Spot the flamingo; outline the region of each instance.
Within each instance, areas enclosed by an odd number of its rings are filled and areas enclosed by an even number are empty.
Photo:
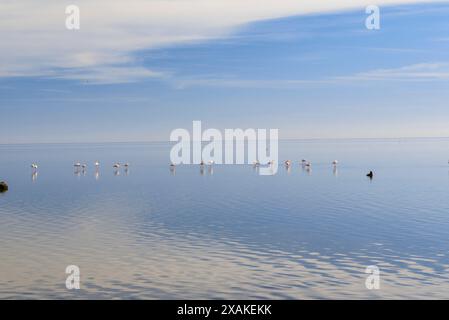
[[[285,163],[285,164],[288,168],[291,164],[291,160],[286,160]]]

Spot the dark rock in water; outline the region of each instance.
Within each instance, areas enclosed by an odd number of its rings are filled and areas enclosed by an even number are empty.
[[[0,192],[6,192],[8,189],[8,184],[7,186],[6,182],[2,182],[4,181],[0,182]]]

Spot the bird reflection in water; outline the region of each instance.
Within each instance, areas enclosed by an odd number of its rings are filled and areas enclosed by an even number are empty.
[[[307,166],[306,165],[305,170],[308,175],[311,175],[312,174],[312,170],[311,166]]]
[[[333,175],[336,177],[338,177],[338,169],[335,165],[333,168]]]

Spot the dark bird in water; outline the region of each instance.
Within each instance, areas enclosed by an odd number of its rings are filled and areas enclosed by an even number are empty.
[[[374,171],[370,171],[366,176],[370,178],[371,179],[372,179],[374,175],[373,172]]]
[[[1,181],[0,184],[0,193],[2,193],[8,191],[8,186],[6,182]]]

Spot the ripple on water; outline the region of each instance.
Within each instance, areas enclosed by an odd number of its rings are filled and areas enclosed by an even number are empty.
[[[364,169],[357,162],[342,166],[336,178],[320,158],[310,176],[297,167],[272,177],[259,177],[250,167],[215,166],[213,175],[200,173],[197,167],[179,167],[173,177],[158,157],[159,147],[142,152],[140,147],[106,151],[108,155],[125,153],[134,165],[129,175],[114,176],[111,171],[103,172],[97,181],[93,175],[76,177],[70,172],[73,159],[57,158],[53,164],[56,175],[42,172],[34,183],[9,161],[15,175],[7,178],[15,184],[14,191],[0,196],[0,298],[150,298],[201,299],[208,298],[235,299],[360,298],[445,298],[449,295],[447,241],[449,201],[447,195],[448,179],[442,181],[440,167],[417,172],[413,179],[403,170],[379,164],[376,177],[371,183],[363,177]],[[70,264],[80,265],[83,286],[80,291],[65,290],[65,267]],[[376,292],[365,289],[365,268],[376,264],[381,270],[381,290]],[[145,164],[153,156],[161,163],[151,166]],[[33,148],[33,156],[40,157],[37,153],[50,151]],[[112,163],[116,159],[100,159],[102,163]],[[78,146],[77,153],[82,153],[84,149]]]

